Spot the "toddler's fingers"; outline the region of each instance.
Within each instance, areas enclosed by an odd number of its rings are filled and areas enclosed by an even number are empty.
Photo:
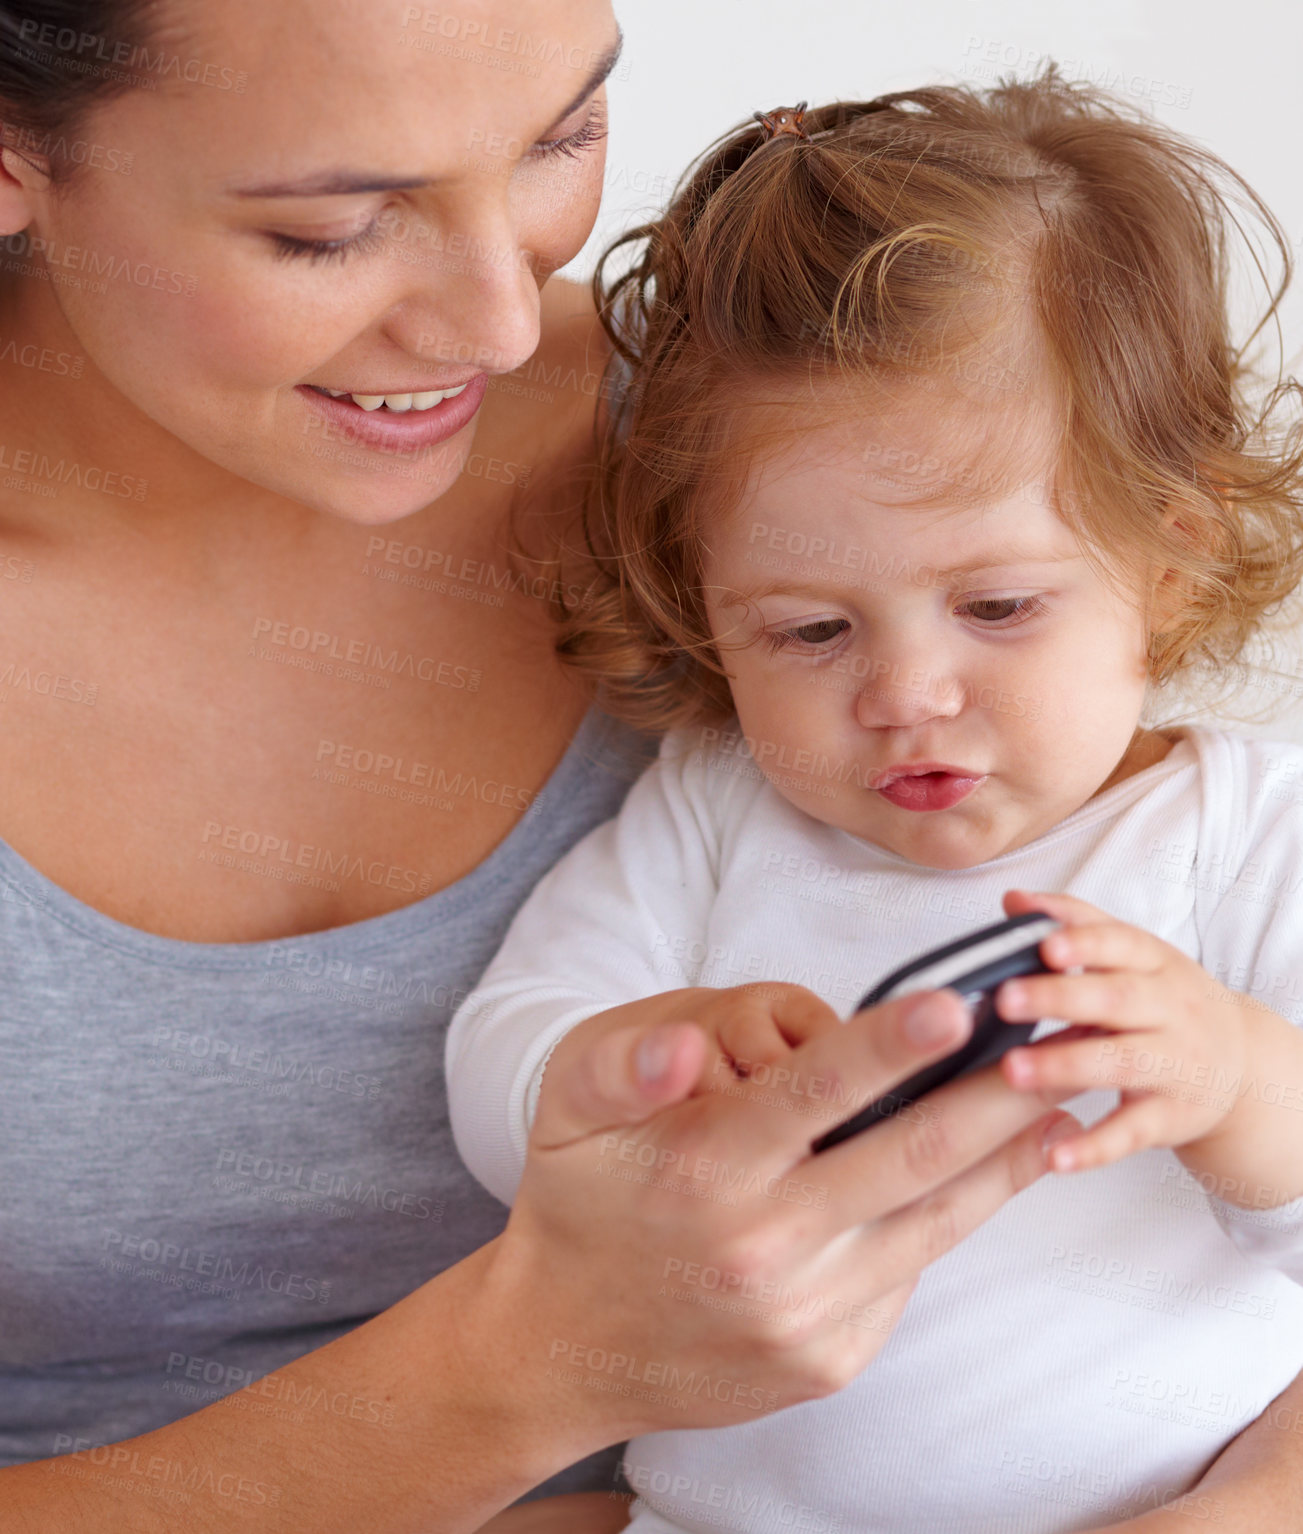
[[[1008,915],[1019,915],[1033,911],[1038,911],[1055,918],[1069,927],[1076,928],[1084,924],[1117,920],[1112,915],[1076,897],[1058,893],[1032,892],[1019,889],[1005,891],[1002,902]]]
[[[1164,1132],[1169,1118],[1168,1106],[1162,1098],[1143,1097],[1124,1105],[1080,1136],[1071,1136],[1049,1148],[1046,1154],[1050,1169],[1055,1172],[1084,1171],[1108,1165],[1138,1151],[1169,1144],[1171,1135]]]
[[[1087,923],[1054,933],[1041,941],[1040,950],[1042,957],[1055,968],[1081,966],[1086,969],[1123,970],[1151,973],[1163,968],[1168,945],[1142,929],[1109,919]]]
[[[1162,1079],[1155,1066],[1166,1058],[1149,1049],[1121,1054],[1115,1036],[1101,1032],[1093,1036],[1060,1043],[1058,1034],[1032,1045],[1020,1046],[1009,1051],[1001,1062],[1002,1073],[1010,1085],[1021,1090],[1059,1093],[1067,1090],[1080,1091],[1098,1089],[1146,1089]],[[1142,1071],[1133,1063],[1122,1064],[1123,1060],[1152,1062],[1150,1070]]]
[[[1160,1029],[1171,1017],[1171,993],[1158,974],[1124,971],[1088,971],[1078,974],[1049,973],[1020,976],[1000,984],[994,998],[997,1014],[1008,1021],[1025,1021],[1051,1017],[1111,1030]]]
[[[1196,1105],[1224,1116],[1235,1106],[1239,1076],[1228,1079],[1194,1056],[1181,1056],[1162,1036],[1142,1035],[1135,1045],[1103,1034],[1074,1043],[1059,1043],[1059,1034],[1038,1044],[1012,1049],[1000,1063],[1005,1080],[1018,1090],[1057,1094],[1091,1090],[1117,1090],[1124,1093],[1141,1093]]]

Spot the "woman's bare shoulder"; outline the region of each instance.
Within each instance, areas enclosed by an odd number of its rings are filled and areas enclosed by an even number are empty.
[[[550,345],[584,349],[594,345],[600,347],[602,360],[606,354],[605,337],[598,322],[592,289],[589,283],[554,277],[541,290],[543,347]]]
[[[543,396],[544,411],[555,421],[560,417],[581,422],[586,428],[591,422],[602,376],[611,351],[598,317],[590,286],[554,277],[542,290],[541,338],[539,349],[524,370]]]
[[[528,460],[532,475],[586,455],[591,443],[594,413],[610,348],[597,318],[592,295],[586,286],[554,277],[541,290],[540,344],[530,360],[510,374],[494,378],[492,388],[506,396],[496,422],[499,431],[510,433],[514,455]]]

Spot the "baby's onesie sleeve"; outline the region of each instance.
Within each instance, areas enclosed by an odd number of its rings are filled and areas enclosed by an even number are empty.
[[[709,766],[696,729],[667,734],[656,759],[630,790],[618,815],[589,832],[542,879],[518,911],[498,952],[451,1022],[445,1057],[452,1129],[458,1150],[471,1172],[500,1200],[511,1201],[523,1169],[526,1144],[544,1068],[553,1048],[569,1030],[598,1011],[694,983],[677,957],[691,954],[706,929],[718,884],[718,812],[732,781]]]
[[[1214,786],[1219,811],[1211,818],[1222,830],[1215,842],[1201,838],[1200,860],[1209,862],[1207,870],[1196,869],[1202,967],[1229,989],[1249,998],[1303,1027],[1303,746],[1239,739],[1225,758],[1230,782]],[[1240,1206],[1205,1188],[1213,1215],[1242,1254],[1273,1266],[1303,1285],[1303,1198],[1264,1208]],[[1303,1112],[1303,1081],[1255,1081],[1247,1086],[1267,1100]]]

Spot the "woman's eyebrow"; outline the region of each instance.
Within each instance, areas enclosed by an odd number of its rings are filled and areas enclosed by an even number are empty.
[[[333,170],[289,182],[268,183],[242,188],[226,188],[227,195],[241,198],[318,197],[421,188],[430,184],[429,178],[385,176],[377,172],[354,172]],[[580,106],[609,76],[619,59],[624,43],[623,32],[617,29],[616,40],[597,59],[591,73],[581,89],[553,121],[560,122]]]
[[[577,94],[555,118],[555,122],[562,121],[581,105],[608,77],[614,69],[621,55],[625,40],[622,30],[617,26],[615,40],[605,51],[598,56],[589,77]]]

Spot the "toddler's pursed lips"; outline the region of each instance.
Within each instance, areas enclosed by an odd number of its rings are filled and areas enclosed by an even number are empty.
[[[866,785],[872,790],[880,789],[901,778],[929,774],[947,774],[959,778],[976,779],[985,775],[978,770],[935,761],[918,761],[903,764],[883,770]]]

